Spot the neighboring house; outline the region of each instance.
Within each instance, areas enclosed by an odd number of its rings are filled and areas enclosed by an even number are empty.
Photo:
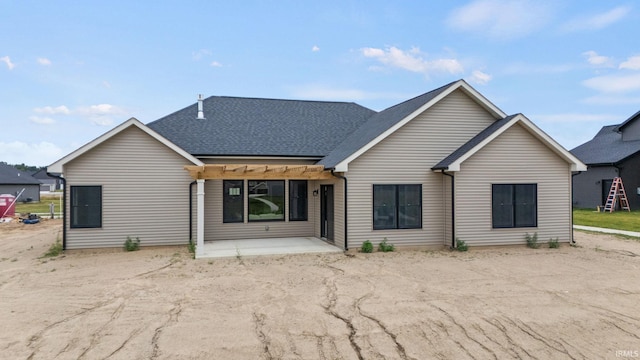
[[[53,191],[62,189],[62,182],[59,178],[51,176],[47,173],[46,169],[41,169],[31,175],[35,178],[40,182],[40,191]]]
[[[575,148],[571,152],[588,166],[588,172],[579,174],[573,177],[574,191],[573,204],[577,207],[594,209],[598,206],[604,206],[614,177],[621,177],[631,210],[640,208],[640,110],[621,124],[605,126],[597,133],[593,139]]]
[[[40,182],[36,179],[27,173],[19,170],[12,166],[0,162],[0,194],[10,194],[14,196],[21,195],[17,200],[18,202],[35,201],[40,201]]]
[[[564,243],[572,240],[571,172],[586,170],[586,166],[521,114],[507,116],[462,79],[378,112],[353,103],[264,99],[212,96],[146,125],[132,118],[48,167],[50,173],[62,173],[66,181],[65,248],[121,247],[127,236],[139,237],[142,245],[186,244],[190,237],[197,242],[196,256],[201,256],[206,241],[295,237],[318,237],[345,249],[359,248],[366,239],[376,244],[385,239],[399,247],[452,246],[458,238],[473,246],[486,245],[525,244],[525,233],[537,233],[541,239],[558,238]]]

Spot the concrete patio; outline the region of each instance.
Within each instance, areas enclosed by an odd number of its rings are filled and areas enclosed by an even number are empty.
[[[318,238],[310,237],[297,237],[293,238],[278,238],[258,239],[228,240],[205,242],[204,247],[204,253],[197,258],[212,258],[239,257],[270,255],[300,254],[307,253],[335,253],[342,252],[343,250]]]

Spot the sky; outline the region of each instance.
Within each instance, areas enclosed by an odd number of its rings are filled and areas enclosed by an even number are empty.
[[[341,101],[354,102],[378,111],[462,78],[507,114],[522,113],[569,150],[591,139],[602,126],[621,123],[640,109],[640,4],[633,1],[532,0],[416,1],[332,1],[212,1],[99,1],[0,1],[0,161],[45,167],[133,116],[145,124],[195,103],[198,95]]]

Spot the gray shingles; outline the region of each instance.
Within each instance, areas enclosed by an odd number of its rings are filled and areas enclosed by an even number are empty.
[[[12,166],[0,162],[0,184],[23,185],[40,184],[40,182],[36,179],[27,173],[19,170]]]
[[[346,137],[376,112],[354,103],[267,99],[211,96],[203,101],[205,120],[197,119],[197,103],[148,124],[148,126],[194,156],[219,155],[258,156],[302,156],[321,157],[326,155]]]
[[[622,141],[622,134],[618,131],[621,126],[628,123],[627,121],[622,124],[605,126],[599,131],[593,139],[571,150],[571,153],[577,157],[583,162],[588,165],[608,165],[615,164],[640,151],[640,140],[630,141]]]
[[[439,88],[416,97],[386,109],[374,115],[365,123],[347,137],[332,151],[318,163],[326,168],[333,168],[341,162],[402,120],[428,102],[433,99],[456,82],[452,82]]]
[[[448,156],[433,167],[432,170],[445,170],[454,162],[471,150],[477,145],[507,124],[512,119],[519,114],[514,114],[494,122],[478,134],[461,146]]]

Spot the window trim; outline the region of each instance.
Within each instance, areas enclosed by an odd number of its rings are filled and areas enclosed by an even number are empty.
[[[85,228],[85,229],[92,228],[102,228],[103,222],[103,189],[102,185],[70,185],[70,215],[69,224],[70,228],[76,229]],[[78,211],[78,205],[74,205],[74,200],[77,195],[74,190],[79,188],[94,188],[99,189],[99,196],[100,200],[98,205],[94,205],[91,207],[97,207],[99,214],[99,221],[97,224],[83,225],[74,224],[74,216],[76,211]]]
[[[525,228],[538,228],[538,190],[537,183],[514,183],[504,184],[499,183],[495,184],[492,184],[491,195],[491,207],[492,229],[502,229]],[[513,208],[511,213],[512,217],[512,226],[496,226],[494,220],[495,220],[494,205],[494,195],[496,186],[511,186]],[[533,186],[534,188],[535,196],[534,200],[533,225],[517,225],[517,212],[516,189],[517,186]]]
[[[244,196],[245,180],[235,180],[227,179],[223,181],[223,198],[222,202],[223,212],[223,223],[244,223],[244,215],[245,211],[244,200]],[[241,210],[241,215],[239,220],[227,220],[225,215],[228,210],[226,204],[226,198],[231,195],[228,195],[225,190],[226,188],[225,184],[228,182],[241,182],[239,198],[240,196],[241,206],[242,212]]]
[[[423,229],[423,188],[422,184],[373,184],[372,195],[372,230],[396,230],[419,229]],[[394,186],[395,214],[395,227],[382,227],[376,226],[375,212],[376,200],[375,202],[376,194],[376,186]],[[400,211],[400,201],[399,190],[401,186],[414,186],[418,187],[419,191],[419,210],[420,208],[419,222],[416,226],[402,227],[401,228],[399,219]]]

